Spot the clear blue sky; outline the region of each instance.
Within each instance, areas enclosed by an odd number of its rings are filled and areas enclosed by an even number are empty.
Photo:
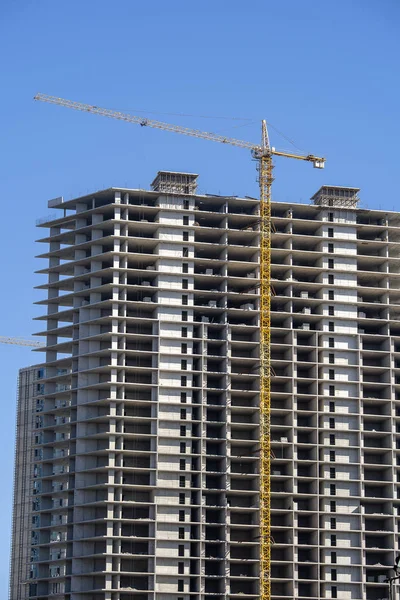
[[[43,296],[32,288],[42,280],[32,272],[40,266],[33,256],[42,250],[34,240],[42,235],[35,228],[35,219],[48,214],[47,199],[62,195],[67,198],[108,186],[147,187],[158,169],[199,172],[201,192],[256,195],[255,166],[246,151],[135,126],[34,102],[31,97],[38,91],[102,106],[147,114],[159,119],[257,141],[260,135],[259,120],[266,118],[304,151],[327,156],[326,172],[315,171],[307,164],[284,160],[276,164],[275,200],[306,201],[322,183],[361,187],[362,204],[369,207],[399,209],[396,175],[399,133],[399,47],[400,3],[396,0],[251,0],[203,0],[197,3],[186,0],[113,0],[68,0],[2,0],[0,10],[1,93],[0,98],[1,141],[0,178],[3,223],[1,240],[3,261],[0,335],[30,336],[37,327],[31,318],[41,312],[31,304]],[[8,575],[16,380],[18,368],[38,361],[26,348],[0,346],[3,404],[1,431],[2,493],[0,497],[0,598],[6,598]],[[272,144],[283,149],[291,148],[288,141],[271,130]],[[206,116],[230,117],[217,120]]]

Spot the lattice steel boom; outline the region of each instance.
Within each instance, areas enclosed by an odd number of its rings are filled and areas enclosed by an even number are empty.
[[[39,348],[41,348],[45,346],[42,342],[34,340],[28,340],[21,338],[16,337],[12,337],[0,336],[0,343],[4,344],[8,344],[28,347]]]
[[[270,427],[270,411],[271,407],[270,396],[271,367],[270,362],[270,327],[271,265],[270,261],[271,249],[271,188],[273,180],[273,156],[278,156],[312,162],[315,168],[324,168],[325,159],[312,155],[301,155],[277,150],[270,146],[266,121],[262,121],[262,135],[261,144],[230,138],[217,134],[184,127],[136,116],[43,94],[37,94],[33,99],[81,111],[167,131],[247,149],[258,162],[260,197],[260,337],[260,354],[261,358],[260,377],[260,547],[260,600],[269,600],[271,595],[270,575],[271,571],[270,496],[270,470],[271,452]]]

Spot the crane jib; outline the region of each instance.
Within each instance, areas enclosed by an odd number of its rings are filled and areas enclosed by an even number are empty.
[[[323,164],[326,159],[311,155],[302,155],[280,151],[261,145],[246,141],[228,137],[218,134],[180,126],[127,114],[117,111],[102,108],[95,105],[90,105],[39,93],[34,98],[35,100],[54,104],[81,111],[89,112],[102,116],[139,124],[141,125],[178,133],[180,134],[243,148],[250,150],[257,158],[261,158],[265,151],[269,152],[274,155],[308,161]]]

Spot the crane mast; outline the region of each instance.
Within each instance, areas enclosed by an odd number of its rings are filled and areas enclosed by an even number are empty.
[[[278,156],[311,162],[315,168],[324,169],[325,159],[311,154],[303,155],[277,150],[270,146],[266,121],[262,121],[261,143],[257,144],[224,136],[219,134],[201,131],[115,111],[43,94],[37,94],[33,99],[40,101],[63,106],[72,109],[167,131],[247,149],[257,161],[260,201],[260,250],[259,254],[260,270],[260,438],[260,600],[271,600],[271,523],[270,514],[271,504],[270,500],[271,452],[270,423],[271,401],[270,397],[271,385],[271,356],[270,352],[271,324],[270,312],[271,300],[271,192],[273,180],[273,156]]]
[[[269,600],[271,596],[271,539],[270,494],[271,456],[270,421],[271,402],[270,398],[271,380],[270,337],[271,327],[270,311],[271,303],[271,192],[273,178],[273,164],[270,149],[266,122],[262,121],[262,139],[263,151],[258,164],[260,196],[260,599]]]

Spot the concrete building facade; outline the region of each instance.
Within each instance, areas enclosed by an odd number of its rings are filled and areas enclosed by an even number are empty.
[[[28,585],[32,574],[31,569],[32,560],[31,549],[31,540],[33,509],[33,500],[34,482],[38,475],[36,464],[39,457],[38,451],[35,447],[35,415],[41,411],[42,406],[41,393],[43,389],[41,379],[44,373],[43,369],[32,366],[20,370],[18,377],[16,432],[14,478],[14,495],[12,529],[12,545],[10,579],[10,600],[25,600],[28,596]]]
[[[38,553],[30,589],[30,598],[114,599],[221,598],[245,593],[257,597],[258,515],[257,449],[258,445],[258,334],[257,291],[258,249],[257,200],[194,196],[195,176],[162,173],[154,183],[155,191],[110,190],[59,205],[61,217],[48,224],[51,233],[44,241],[49,244],[46,289],[47,325],[43,332],[47,339],[43,410],[37,420],[38,446],[41,450],[39,500],[33,544]]]
[[[259,204],[257,199],[196,195],[196,175],[160,172],[149,191],[112,188],[66,202],[59,199],[50,203],[61,215],[43,224],[50,232],[42,241],[47,244],[44,291],[46,352],[39,406],[35,407],[34,465],[30,581],[25,598],[65,600],[215,600],[259,597],[258,455],[259,357]],[[273,371],[271,396],[272,476],[272,595],[274,599],[329,598],[377,600],[388,596],[383,579],[398,550],[400,463],[400,372],[400,214],[358,209],[356,188],[322,187],[309,205],[273,202],[271,352]]]
[[[272,353],[274,372],[272,383],[272,431],[274,455],[272,478],[273,500],[273,588],[275,597],[301,597],[375,600],[388,597],[388,588],[384,581],[398,551],[400,480],[399,436],[400,396],[399,362],[400,338],[400,214],[357,209],[357,189],[324,186],[313,198],[314,205],[274,204],[273,208],[272,325]]]

